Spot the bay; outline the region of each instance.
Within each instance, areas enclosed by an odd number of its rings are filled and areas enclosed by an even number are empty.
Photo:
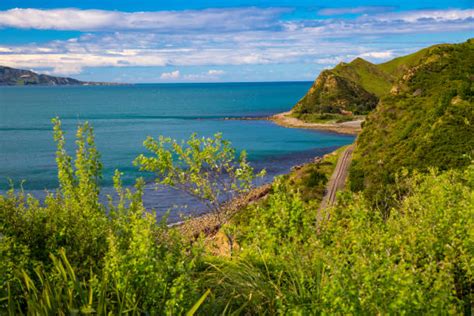
[[[139,171],[131,163],[138,154],[146,152],[142,145],[147,136],[157,137],[161,135],[184,140],[194,132],[201,136],[211,136],[219,131],[239,150],[246,150],[252,163],[257,169],[266,168],[268,173],[265,181],[269,181],[276,175],[288,172],[293,165],[305,162],[352,142],[353,136],[311,130],[291,129],[278,126],[268,120],[233,120],[228,118],[251,117],[263,117],[288,110],[304,95],[310,86],[311,82],[278,82],[274,83],[159,84],[148,84],[117,86],[0,87],[0,191],[8,190],[11,181],[17,188],[24,179],[22,186],[25,190],[39,196],[44,195],[44,189],[52,190],[57,187],[55,160],[55,145],[53,141],[51,118],[60,117],[67,137],[69,153],[74,154],[74,133],[79,124],[89,121],[94,128],[98,147],[104,167],[103,187],[105,192],[110,192],[112,183],[111,178],[116,168],[123,172],[125,185],[131,185],[136,177],[143,176],[151,182],[153,176]],[[147,207],[163,212],[174,205],[181,205],[189,202],[185,198],[169,190],[156,191],[148,184],[144,199]]]

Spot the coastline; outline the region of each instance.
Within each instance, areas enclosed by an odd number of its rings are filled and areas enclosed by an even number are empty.
[[[297,118],[290,116],[291,111],[276,114],[268,118],[268,119],[281,126],[291,128],[295,128],[312,129],[328,131],[343,134],[357,135],[362,129],[361,124],[364,120],[356,120],[347,122],[337,123],[311,123],[305,122]]]
[[[205,213],[205,214],[187,219],[187,220],[169,224],[168,227],[176,227],[180,229],[183,234],[189,238],[197,238],[202,233],[207,236],[213,236],[220,228],[220,223],[215,213]],[[266,197],[271,191],[273,182],[271,182],[254,188],[244,195],[236,197],[233,199],[223,203],[224,209],[223,213],[221,215],[226,221],[232,217],[237,212],[241,209]]]
[[[266,120],[271,121],[280,126],[288,128],[294,128],[311,129],[331,132],[348,135],[357,135],[362,129],[361,124],[364,120],[357,120],[339,123],[311,123],[305,122],[297,118],[290,116],[292,112],[288,111],[265,117],[237,117],[225,118],[225,120]],[[187,220],[169,224],[168,226],[179,228],[183,234],[189,238],[196,238],[202,233],[209,238],[214,239],[219,231],[219,224],[215,214],[211,213],[207,213],[197,217],[191,218]],[[243,196],[238,197],[232,200],[225,202],[225,209],[224,216],[226,220],[231,218],[234,214],[244,207],[264,199],[271,191],[273,181],[262,186],[255,188]],[[302,165],[292,166],[292,171],[299,169],[311,163],[311,161]],[[315,161],[318,161],[324,157],[315,157]],[[334,154],[337,150],[324,156],[330,155]]]

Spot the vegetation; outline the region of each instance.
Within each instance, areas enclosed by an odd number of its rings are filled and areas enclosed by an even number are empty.
[[[304,113],[306,114],[298,113],[292,113],[291,116],[295,117],[302,120],[306,122],[315,123],[340,123],[355,120],[353,119],[364,117],[362,116],[346,115],[330,113]]]
[[[21,85],[19,86],[28,85],[82,85],[87,83],[75,79],[62,77],[56,77],[42,74],[38,74],[34,72],[28,70],[18,69],[2,66],[0,66],[0,85]]]
[[[400,203],[385,219],[372,209],[362,195],[346,193],[328,221],[320,224],[321,230],[317,234],[315,204],[302,202],[298,192],[278,182],[275,186],[275,191],[264,204],[248,210],[236,219],[239,229],[238,241],[241,251],[231,260],[213,258],[211,270],[205,276],[205,285],[213,288],[210,304],[202,307],[210,313],[221,311],[224,305],[228,313],[267,314],[407,314],[455,314],[470,313],[473,300],[472,228],[474,215],[473,184],[474,169],[473,165],[463,172],[451,171],[442,174],[432,171],[426,175],[417,174],[400,181],[409,193],[400,198]]]
[[[375,109],[380,100],[390,94],[392,87],[405,77],[410,76],[416,67],[433,55],[433,51],[450,49],[459,45],[443,45],[430,47],[409,55],[397,58],[381,64],[373,64],[361,58],[357,58],[349,63],[340,63],[335,68],[321,72],[321,73],[305,96],[293,107],[293,113],[302,119],[311,121],[311,114],[322,115],[327,113],[344,115],[353,114],[366,114]]]
[[[299,114],[322,113],[343,114],[365,114],[374,109],[378,101],[377,96],[369,92],[358,83],[342,76],[338,73],[328,70],[322,72],[308,92],[294,107],[293,112]]]
[[[395,177],[400,168],[424,170],[430,167],[436,167],[443,170],[454,168],[463,168],[469,165],[474,154],[474,113],[473,109],[474,97],[473,75],[474,71],[474,41],[471,40],[465,43],[456,45],[440,45],[425,50],[420,54],[409,56],[412,65],[394,87],[391,94],[382,98],[376,110],[368,116],[358,140],[351,172],[351,185],[353,190],[363,190],[367,199],[384,211],[388,210],[397,189],[395,185]],[[394,60],[398,64],[405,63],[406,59]]]
[[[93,129],[86,123],[78,128],[75,160],[67,154],[60,120],[54,120],[59,187],[41,202],[21,191],[16,193],[12,190],[0,198],[0,313],[9,315],[84,314],[214,315],[219,314],[269,315],[346,314],[371,315],[400,314],[417,315],[472,314],[474,303],[474,182],[472,96],[473,41],[464,44],[437,46],[383,67],[394,73],[409,64],[390,95],[382,96],[379,106],[369,117],[358,140],[350,181],[351,191],[342,192],[328,219],[318,221],[317,210],[327,182],[336,165],[338,152],[296,169],[290,174],[276,179],[268,196],[220,222],[221,232],[232,236],[230,257],[217,255],[205,246],[215,236],[185,237],[178,230],[157,221],[153,212],[144,208],[142,200],[144,181],[137,178],[134,188],[123,188],[118,170],[114,177],[115,194],[106,204],[99,199],[101,172],[100,156],[95,147]],[[136,163],[144,170],[157,173],[157,184],[172,186],[196,196],[221,215],[220,199],[249,190],[255,175],[243,154],[239,159],[229,143],[218,134],[213,138],[197,138],[194,134],[185,144],[164,138],[144,142],[153,155],[137,157]]]
[[[197,243],[192,246],[176,232],[156,223],[156,217],[145,209],[142,202],[143,180],[138,179],[133,190],[122,188],[119,171],[114,178],[117,198],[104,205],[99,202],[99,181],[101,167],[91,127],[87,124],[78,128],[76,157],[74,161],[65,151],[65,140],[59,121],[55,119],[55,138],[58,147],[57,156],[59,187],[57,192],[48,194],[43,204],[31,196],[20,193],[16,195],[11,191],[5,196],[0,196],[0,309],[14,315],[23,313],[34,314],[69,314],[86,313],[108,314],[131,313],[136,314],[146,311],[152,314],[180,314],[190,309],[206,291],[201,292],[192,279],[191,271],[195,270],[200,261],[201,252]]]
[[[231,147],[229,142],[222,139],[222,134],[217,134],[212,138],[198,138],[194,133],[186,143],[180,143],[169,138],[160,137],[158,141],[150,137],[144,142],[145,147],[154,154],[151,158],[141,154],[134,162],[142,170],[156,173],[156,184],[161,185],[166,185],[190,195],[207,207],[208,211],[214,214],[218,221],[219,226],[227,220],[223,202],[234,198],[247,192],[252,189],[255,178],[254,170],[247,161],[246,151],[242,151],[237,160],[235,149]],[[266,173],[264,169],[256,176],[261,177]]]
[[[397,204],[385,218],[373,210],[362,194],[345,192],[328,221],[317,223],[316,211],[325,184],[335,165],[337,154],[329,155],[324,160],[304,166],[287,176],[277,179],[269,196],[262,202],[249,206],[221,228],[233,231],[236,247],[231,257],[216,256],[202,247],[199,241],[186,240],[177,230],[156,222],[154,215],[145,211],[142,202],[143,180],[138,179],[134,190],[122,188],[119,171],[114,178],[117,197],[104,206],[98,199],[101,166],[90,126],[86,124],[78,129],[76,158],[73,162],[64,149],[65,141],[59,121],[55,121],[55,138],[58,144],[57,158],[60,187],[56,193],[50,193],[42,206],[34,197],[13,193],[0,197],[0,269],[1,273],[0,304],[5,312],[14,315],[22,313],[37,314],[135,314],[142,313],[175,315],[184,313],[221,314],[334,314],[391,314],[403,311],[408,314],[468,313],[474,297],[471,290],[474,284],[472,259],[474,204],[474,163],[462,170],[439,173],[433,170],[426,174],[402,172],[396,183],[400,190]],[[221,142],[220,136],[216,139],[199,140],[200,144]],[[141,156],[137,161],[146,162],[146,158]],[[193,136],[189,142],[197,142]]]

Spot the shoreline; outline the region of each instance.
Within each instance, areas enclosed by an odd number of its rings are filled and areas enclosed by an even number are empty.
[[[357,135],[362,129],[361,123],[365,120],[356,120],[338,123],[316,123],[306,122],[299,119],[295,117],[291,117],[291,110],[286,112],[278,113],[271,116],[257,116],[235,117],[226,117],[222,119],[228,121],[233,121],[237,120],[242,121],[270,121],[282,127],[291,128],[310,129],[333,132],[335,133],[347,135]]]
[[[190,238],[197,238],[202,233],[208,237],[213,235],[220,229],[220,225],[224,222],[226,222],[237,212],[241,209],[264,198],[271,192],[273,181],[272,182],[253,188],[247,193],[230,200],[223,203],[224,211],[220,214],[223,218],[220,223],[216,214],[211,212],[209,213],[205,213],[196,217],[192,217],[182,221],[168,224],[167,226],[171,228],[178,228],[186,236]]]
[[[357,135],[362,129],[361,125],[364,120],[356,120],[347,122],[337,123],[313,123],[305,122],[299,119],[294,117],[290,117],[291,111],[279,113],[272,116],[267,119],[272,121],[278,125],[289,128],[295,128],[312,129],[325,131],[329,131],[341,134]]]
[[[311,129],[331,132],[348,135],[357,135],[362,129],[361,124],[364,120],[357,120],[339,123],[308,123],[294,117],[290,117],[292,111],[288,111],[265,117],[235,117],[225,118],[225,120],[268,120],[280,126],[288,128],[294,128]],[[180,229],[184,235],[193,238],[197,238],[201,232],[208,238],[212,238],[218,232],[220,227],[216,218],[216,214],[211,213],[207,213],[202,215],[174,223],[170,223],[168,226]],[[271,191],[273,180],[271,182],[255,188],[246,194],[224,203],[226,210],[223,215],[226,219],[225,222],[241,209],[266,197]],[[299,168],[303,166],[293,166],[292,169]],[[315,160],[324,158],[322,157],[315,157]],[[302,164],[305,165],[312,162]]]

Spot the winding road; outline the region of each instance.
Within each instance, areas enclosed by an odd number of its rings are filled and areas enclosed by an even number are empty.
[[[328,183],[326,192],[321,202],[320,206],[318,210],[318,219],[320,220],[329,218],[329,212],[326,211],[326,209],[334,204],[336,200],[337,191],[341,190],[344,187],[352,157],[352,153],[354,149],[354,145],[349,145],[345,150],[340,156],[337,162],[336,167]]]

